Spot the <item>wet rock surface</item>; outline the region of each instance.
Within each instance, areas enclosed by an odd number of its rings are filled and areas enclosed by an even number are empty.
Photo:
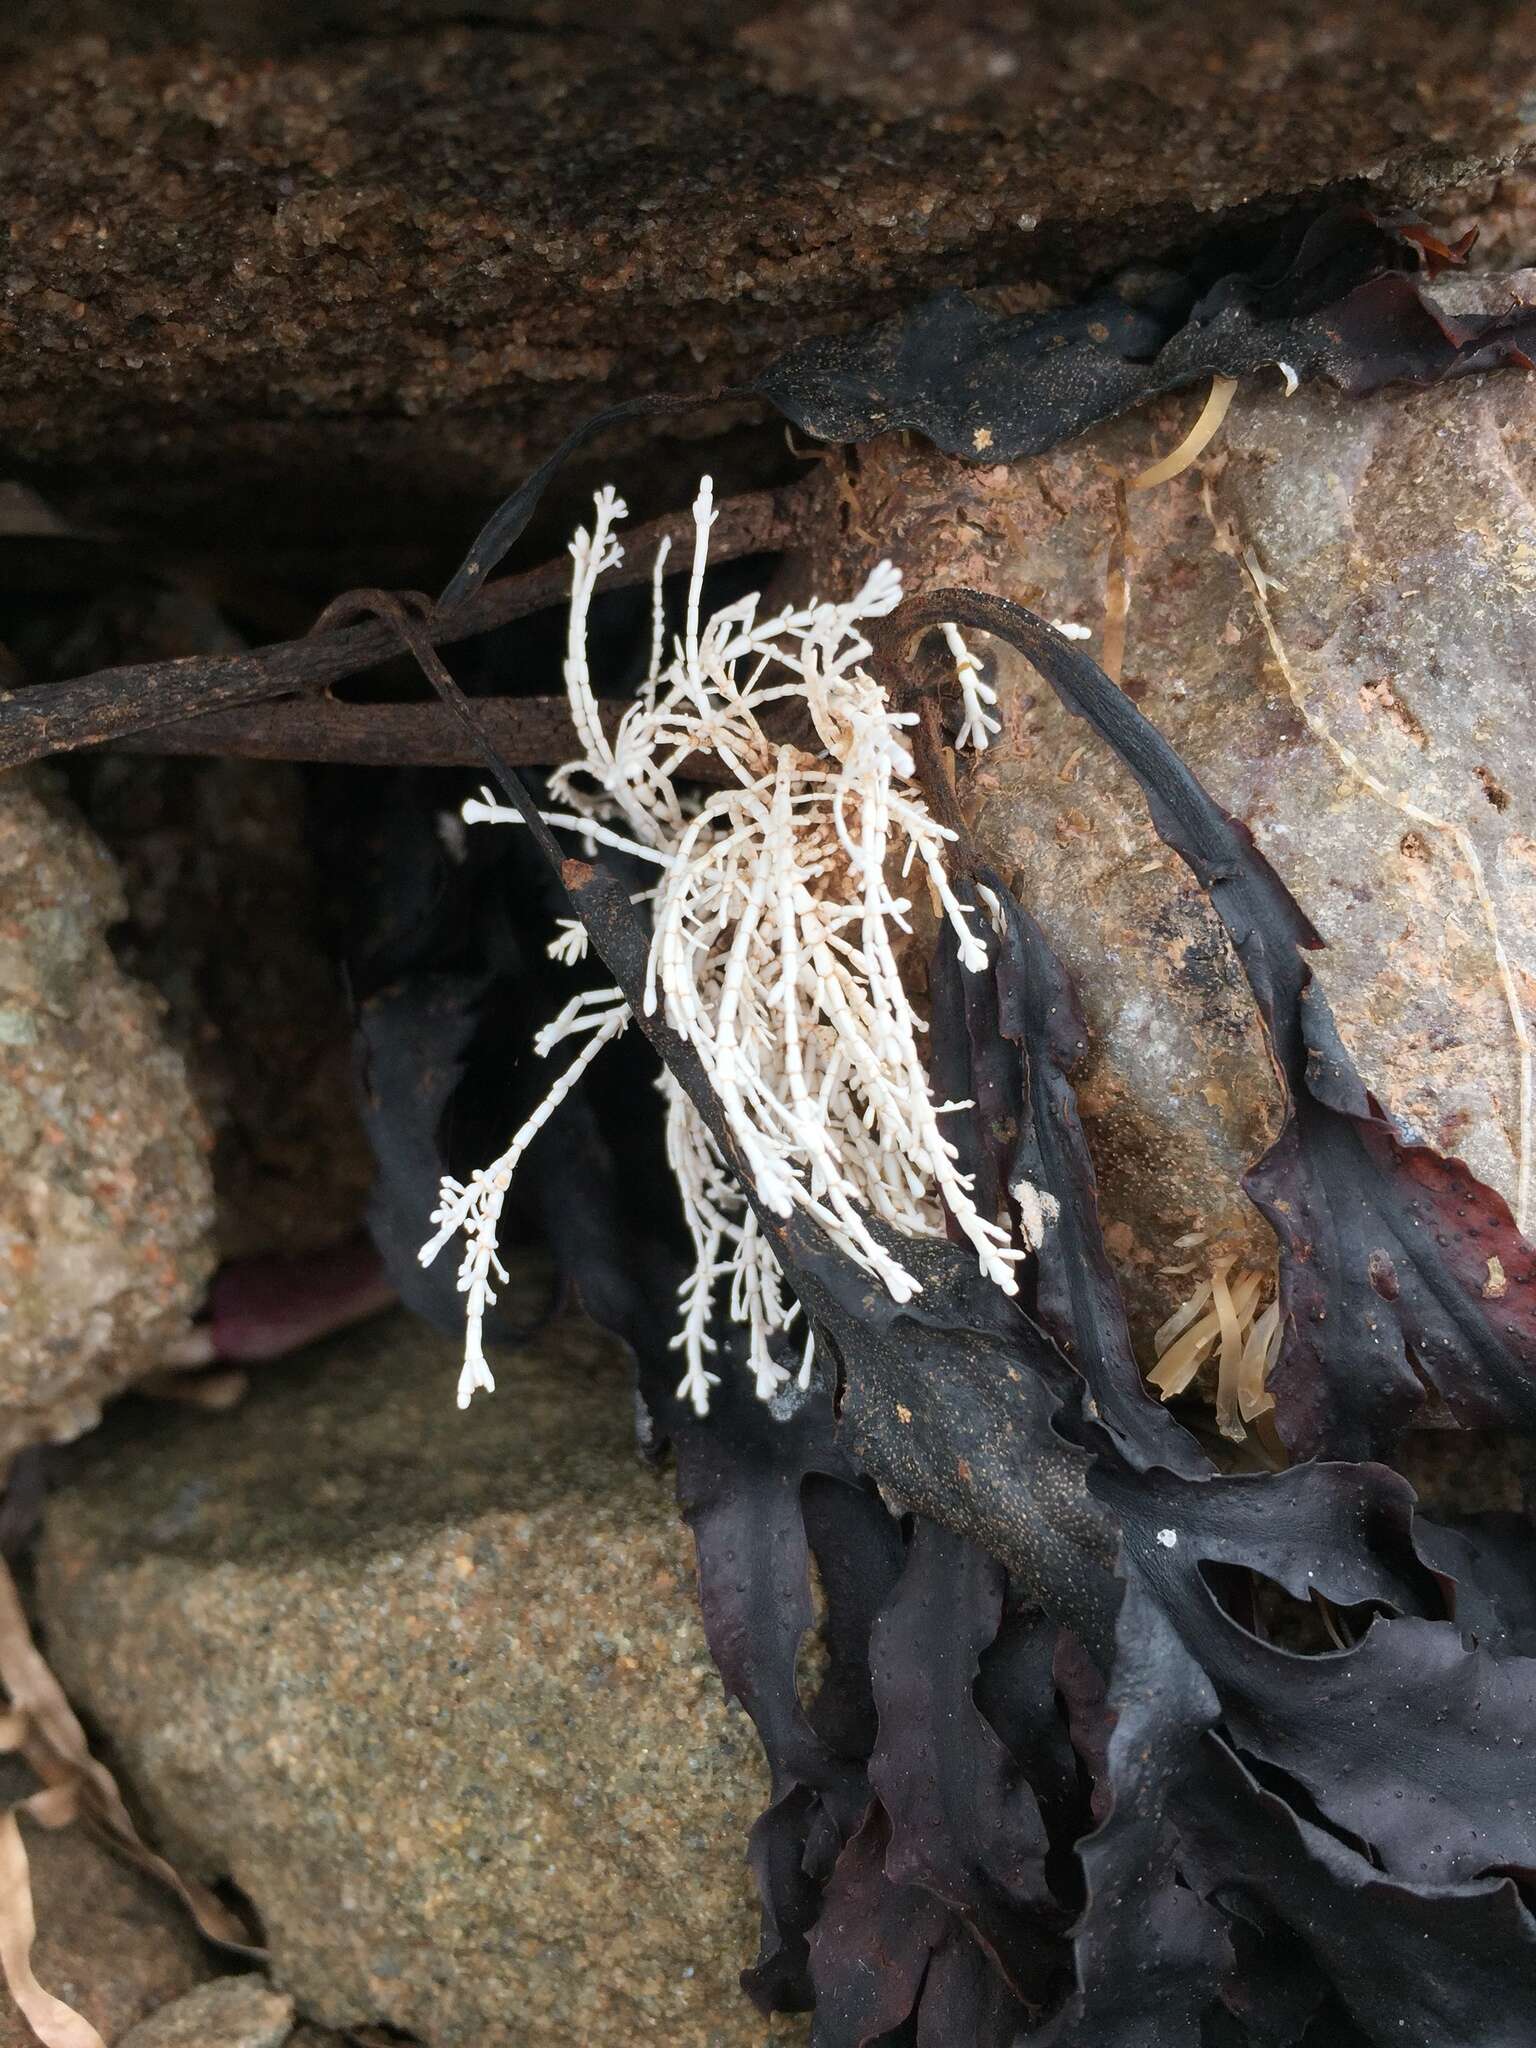
[[[200,1301],[213,1262],[208,1135],[194,1104],[184,1064],[165,1037],[155,995],[121,970],[105,935],[125,909],[119,876],[107,855],[48,778],[10,776],[0,783],[0,1454],[40,1440],[65,1440],[93,1423],[105,1398],[160,1365]]]
[[[1536,644],[1536,389],[1519,376],[1351,403],[1325,391],[1240,388],[1221,440],[1197,469],[1128,499],[1129,603],[1122,685],[1226,807],[1246,823],[1327,941],[1313,964],[1364,1075],[1411,1135],[1460,1156],[1513,1203],[1518,1181],[1520,1057],[1487,919],[1494,915],[1528,1016],[1536,1005],[1536,757],[1528,695]],[[1146,1335],[1225,1253],[1257,1265],[1273,1256],[1270,1235],[1237,1189],[1238,1175],[1274,1132],[1278,1102],[1248,990],[1221,926],[1182,864],[1155,837],[1135,785],[1019,656],[993,648],[1005,730],[986,755],[962,764],[963,791],[978,834],[1047,929],[1077,980],[1093,1043],[1078,1085],[1097,1160],[1108,1236]],[[848,576],[888,552],[917,589],[952,582],[997,591],[1089,633],[1090,651],[1102,654],[1119,529],[1114,488],[1178,441],[1198,407],[1194,398],[1127,418],[1034,462],[978,471],[882,442],[827,478],[828,521],[844,525]],[[1248,550],[1272,583],[1267,602],[1291,681],[1272,650],[1241,562]]]
[[[245,1407],[221,1423],[120,1410],[79,1454],[79,1476],[52,1500],[39,1570],[47,1650],[67,1687],[104,1730],[163,1842],[193,1870],[232,1877],[262,1915],[277,1983],[322,2025],[388,2022],[443,2048],[663,2041],[671,2048],[756,2048],[770,2033],[737,1991],[736,1973],[754,1950],[756,1918],[741,1848],[765,1788],[756,1742],[745,1716],[725,1706],[696,1615],[690,1543],[676,1517],[669,1479],[636,1461],[626,1372],[610,1344],[584,1324],[567,1323],[498,1365],[499,1392],[464,1416],[453,1407],[454,1350],[402,1315],[274,1369]]]
[[[892,10],[880,0],[638,8],[621,20],[587,1],[479,9],[474,25],[445,21],[443,6],[103,5],[77,0],[11,16],[0,176],[12,237],[0,321],[0,435],[69,511],[218,548],[472,532],[480,509],[596,405],[643,390],[706,391],[750,372],[805,334],[860,324],[945,284],[1074,289],[1102,266],[1173,252],[1230,209],[1269,211],[1342,183],[1405,206],[1520,161],[1533,144],[1536,20],[1512,3],[1446,11],[1403,0],[1366,12],[1342,6],[1051,5],[1014,13],[979,0]]]

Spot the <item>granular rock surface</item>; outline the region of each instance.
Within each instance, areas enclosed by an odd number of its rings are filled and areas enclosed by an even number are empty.
[[[200,1301],[212,1264],[212,1206],[207,1133],[195,1106],[183,1061],[165,1040],[155,996],[121,970],[104,935],[125,910],[119,876],[102,848],[47,778],[9,776],[0,785],[0,1455],[34,1441],[69,1438],[95,1421],[103,1399],[160,1366]]]
[[[988,0],[892,7],[883,0],[602,8],[586,0],[484,6],[455,21],[441,0],[368,6],[28,0],[0,29],[6,72],[0,179],[10,239],[0,310],[0,438],[69,512],[209,546],[422,534],[437,520],[462,544],[482,507],[597,405],[644,390],[706,391],[749,374],[803,335],[872,320],[945,284],[1076,289],[1095,269],[1172,252],[1237,208],[1265,214],[1339,185],[1403,206],[1521,161],[1536,138],[1536,16],[1508,0],[1449,10],[1413,0],[1376,5],[1049,4],[1009,10]]]
[[[1129,498],[1129,608],[1122,686],[1228,809],[1248,825],[1327,943],[1312,961],[1363,1074],[1410,1135],[1463,1158],[1512,1203],[1519,1187],[1520,1053],[1489,927],[1495,917],[1525,1015],[1536,1014],[1536,736],[1529,695],[1536,658],[1536,385],[1516,375],[1350,402],[1325,389],[1240,388],[1221,440],[1197,469]],[[1264,1266],[1274,1244],[1237,1181],[1277,1128],[1278,1098],[1247,985],[1220,924],[1182,862],[1157,840],[1134,782],[1019,656],[976,637],[995,661],[1004,731],[985,756],[964,758],[962,789],[979,836],[1046,928],[1076,980],[1092,1041],[1078,1084],[1097,1163],[1109,1244],[1127,1280],[1143,1336],[1197,1285],[1218,1255]],[[1116,533],[1115,487],[1176,443],[1198,408],[1194,398],[1146,410],[1035,461],[979,470],[882,441],[827,477],[826,530],[846,533],[838,587],[890,553],[915,589],[956,582],[998,592],[1078,629],[1103,653]],[[1249,551],[1271,583],[1267,603],[1286,667],[1272,649],[1240,558]]]
[[[765,1792],[756,1740],[744,1715],[725,1706],[695,1611],[690,1543],[677,1519],[669,1480],[635,1458],[627,1375],[612,1346],[584,1323],[564,1323],[497,1367],[499,1391],[463,1415],[452,1404],[457,1357],[448,1343],[400,1315],[274,1370],[244,1408],[221,1420],[119,1412],[80,1454],[79,1478],[52,1499],[39,1567],[47,1650],[72,1694],[103,1728],[163,1842],[202,1874],[232,1876],[263,1918],[277,1979],[309,2018],[331,2026],[387,2021],[440,2048],[560,2048],[654,2040],[671,2048],[756,2048],[770,2031],[738,1993],[735,1974],[755,1949],[755,1922],[742,1845]]]
[[[285,2048],[293,2033],[293,1999],[274,1991],[258,1976],[226,1976],[213,1979],[168,2005],[126,2035],[116,2048]]]

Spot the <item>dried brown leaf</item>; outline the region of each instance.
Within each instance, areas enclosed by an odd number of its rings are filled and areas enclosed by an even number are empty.
[[[37,1931],[28,1857],[19,1826],[18,1811],[33,1807],[33,1799],[0,1812],[0,1968],[11,1995],[44,2048],[106,2048],[102,2037],[85,2017],[46,1990],[37,1981],[30,1962]]]
[[[9,1695],[11,1711],[6,1732],[18,1738],[14,1743],[48,1789],[70,1793],[81,1817],[93,1825],[130,1861],[165,1885],[180,1899],[204,1937],[256,1960],[265,1960],[265,1952],[251,1943],[241,1922],[204,1884],[184,1877],[145,1843],[130,1815],[112,1773],[91,1753],[86,1735],[59,1682],[33,1640],[15,1582],[8,1568],[0,1563],[0,1679]]]

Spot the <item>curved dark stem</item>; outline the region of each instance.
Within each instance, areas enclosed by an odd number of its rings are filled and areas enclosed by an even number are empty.
[[[560,467],[586,441],[613,424],[628,419],[683,414],[722,400],[757,396],[750,389],[729,387],[683,396],[654,394],[627,400],[601,411],[573,431],[493,514],[480,531],[465,558],[441,594],[439,610],[451,615],[467,602],[524,531],[544,491]]]
[[[442,703],[351,703],[321,695],[208,714],[112,741],[113,753],[336,763],[369,766],[464,766],[483,758],[478,745],[465,739],[461,724]],[[563,696],[476,697],[476,714],[505,761],[520,767],[554,766],[578,754],[581,743]],[[678,779],[723,786],[734,779],[729,768],[713,755],[695,753],[678,765]],[[625,699],[600,699],[599,718],[611,738],[628,706]]]
[[[912,605],[904,604],[893,617],[870,630],[876,669],[890,702],[900,710],[916,710],[919,721],[911,736],[916,777],[932,816],[954,836],[946,850],[946,864],[954,878],[972,875],[982,858],[971,837],[946,759],[947,747],[943,725],[943,692],[952,674],[934,648],[914,647],[919,636],[936,624],[948,622],[950,615],[914,623]]]
[[[460,723],[488,771],[528,827],[546,857],[558,871],[563,865],[563,853],[521,780],[501,756],[471,704],[433,646],[429,634],[432,605],[421,593],[398,594],[376,589],[362,589],[334,600],[315,623],[317,632],[369,614],[387,625],[417,662],[428,682]]]
[[[237,709],[277,697],[323,689],[377,665],[398,651],[398,634],[372,613],[360,624],[320,631],[245,653],[197,656],[117,667],[61,682],[0,693],[0,771],[87,746],[104,745],[168,727],[194,725],[200,714]],[[433,610],[426,629],[432,643],[451,645],[565,602],[569,590],[570,560],[563,558],[484,586],[450,613]],[[744,494],[721,502],[711,536],[711,561],[785,550],[798,535],[802,484]],[[686,510],[639,525],[625,534],[625,559],[605,574],[603,588],[612,590],[650,579],[655,550],[665,538],[677,545],[693,534],[692,515]]]
[[[946,761],[941,702],[936,689],[925,690],[918,702],[919,724],[915,735],[914,758],[918,778],[930,810],[938,822],[956,835],[949,849],[952,868],[970,870],[977,858]]]
[[[1227,928],[1260,1008],[1279,1072],[1289,1083],[1305,1057],[1299,1038],[1300,998],[1311,976],[1300,954],[1322,941],[1244,828],[1219,808],[1173,747],[1093,660],[1025,607],[999,596],[958,586],[929,592],[902,607],[872,639],[899,686],[901,664],[921,634],[945,622],[984,631],[1015,647],[1049,683],[1068,710],[1083,719],[1115,753],[1141,788],[1157,833],[1189,866]]]

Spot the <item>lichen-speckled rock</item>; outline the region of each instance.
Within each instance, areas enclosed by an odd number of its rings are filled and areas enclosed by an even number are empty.
[[[164,1040],[155,996],[121,971],[104,934],[124,911],[119,878],[108,856],[48,780],[13,776],[0,781],[0,1455],[32,1441],[70,1438],[95,1420],[103,1399],[159,1365],[201,1299],[211,1267],[212,1202],[207,1134],[193,1101],[182,1059]]]
[[[23,1818],[20,1824],[29,1861],[37,1934],[31,1962],[39,1984],[87,2018],[114,2048],[124,2032],[214,1974],[216,1967],[185,1912],[164,1888],[122,1862],[77,1824],[54,1830]],[[0,1984],[0,2048],[37,2048],[37,2037]],[[0,1758],[0,1802],[9,1805],[37,1789],[36,1781],[18,1760]]]
[[[566,1323],[497,1367],[499,1391],[462,1415],[452,1403],[457,1357],[449,1344],[399,1315],[273,1371],[243,1409],[223,1421],[120,1411],[79,1454],[79,1478],[52,1499],[39,1566],[48,1651],[72,1694],[102,1727],[170,1850],[202,1873],[231,1875],[263,1916],[279,1984],[325,2025],[388,2021],[440,2048],[602,2048],[651,2040],[670,2048],[757,2048],[769,2035],[735,1984],[756,1936],[743,1844],[765,1789],[751,1724],[726,1705],[695,1614],[691,1551],[666,1478],[636,1460],[627,1374],[612,1345],[583,1323]]]
[[[1277,378],[1243,384],[1218,444],[1201,467],[1129,499],[1130,601],[1123,687],[1226,807],[1245,822],[1328,943],[1313,963],[1364,1075],[1410,1133],[1457,1155],[1513,1202],[1519,1129],[1519,1050],[1466,845],[1475,849],[1528,1016],[1536,1012],[1536,517],[1536,383],[1513,375],[1354,402],[1317,387],[1284,399]],[[996,745],[960,772],[975,828],[1045,925],[1076,979],[1093,1040],[1078,1086],[1099,1169],[1104,1219],[1144,1334],[1186,1294],[1217,1251],[1265,1262],[1273,1243],[1236,1183],[1276,1127],[1277,1095],[1246,984],[1219,922],[1182,863],[1155,838],[1135,784],[1019,656],[977,638],[996,660],[1005,729]],[[954,582],[996,591],[1091,631],[1090,649],[1102,652],[1115,485],[1176,443],[1198,406],[1190,399],[1148,409],[1036,461],[978,470],[884,441],[828,480],[827,531],[844,530],[840,583],[889,552],[916,589]],[[1248,549],[1274,583],[1268,602],[1296,695],[1273,654],[1238,557]],[[1319,733],[1326,731],[1382,786],[1468,836],[1430,827],[1372,791]]]

